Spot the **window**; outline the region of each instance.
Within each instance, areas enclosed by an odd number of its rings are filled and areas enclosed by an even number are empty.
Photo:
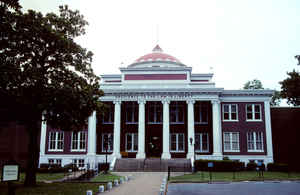
[[[129,124],[134,124],[138,123],[138,104],[137,106],[136,102],[128,102],[126,105],[126,123]]]
[[[209,152],[209,146],[208,133],[196,133],[195,136],[195,151],[198,152]]]
[[[261,120],[261,105],[259,104],[247,104],[246,106],[247,120],[250,121]]]
[[[237,121],[238,119],[238,108],[237,104],[223,104],[223,120],[226,121]]]
[[[85,164],[84,163],[84,159],[72,159],[72,164],[75,165],[80,168],[83,168]]]
[[[247,135],[247,144],[248,152],[263,152],[263,132],[248,132]]]
[[[170,121],[171,123],[175,123],[179,124],[184,123],[184,106],[182,104],[178,104],[178,102],[174,102],[176,103],[170,105]]]
[[[154,103],[150,104],[149,108],[148,121],[149,124],[158,124],[162,123],[163,118],[162,109],[162,104],[159,102],[152,102]]]
[[[72,142],[71,151],[85,151],[86,149],[86,132],[72,132]]]
[[[57,164],[59,166],[63,165],[62,164],[62,160],[60,159],[48,159],[48,164],[53,165],[53,164]]]
[[[239,140],[239,132],[224,132],[224,136],[223,140],[224,144],[224,152],[238,152],[240,151]]]
[[[113,124],[114,120],[114,109],[113,105],[110,104],[106,106],[108,107],[107,112],[103,113],[103,117],[102,120],[103,124]]]
[[[136,152],[138,149],[138,134],[136,133],[127,133],[126,136],[126,151],[129,152]]]
[[[184,134],[182,133],[173,133],[171,134],[170,135],[170,151],[173,152],[183,152],[185,151],[184,142]]]
[[[106,133],[102,134],[102,152],[106,152],[106,148],[107,150],[107,152],[113,152],[113,134],[111,133]]]
[[[49,135],[49,151],[63,151],[64,145],[64,133],[62,132],[50,132]]]
[[[207,124],[208,122],[208,105],[206,104],[196,104],[195,107],[194,114],[195,112],[194,117],[194,119],[196,124]]]

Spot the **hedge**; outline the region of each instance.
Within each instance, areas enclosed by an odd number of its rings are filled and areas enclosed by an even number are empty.
[[[284,172],[288,172],[289,170],[288,164],[280,163],[268,163],[267,167],[268,171],[275,171]]]
[[[195,170],[198,171],[225,171],[223,172],[230,171],[239,171],[244,170],[245,165],[244,162],[235,161],[231,160],[196,160],[194,166],[195,164]],[[211,162],[213,163],[213,167],[212,168],[208,168],[208,163]]]

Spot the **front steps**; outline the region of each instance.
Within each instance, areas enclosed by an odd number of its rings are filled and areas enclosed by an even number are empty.
[[[117,159],[115,164],[114,171],[121,172],[166,172],[168,171],[168,167],[171,167],[171,171],[174,172],[191,172],[192,170],[191,163],[190,159],[185,159],[181,158],[171,159],[150,158],[143,159],[125,158],[121,158],[123,159]]]

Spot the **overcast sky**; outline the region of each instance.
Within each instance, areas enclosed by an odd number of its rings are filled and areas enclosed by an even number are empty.
[[[183,1],[171,0],[117,0],[20,0],[24,10],[31,9],[38,10],[43,13],[52,12],[58,13],[58,5],[67,4],[72,9],[78,9],[89,23],[87,34],[78,40],[81,45],[94,53],[93,68],[98,75],[105,74],[118,74],[120,66],[127,66],[141,56],[151,52],[157,41],[165,52],[177,58],[183,63],[193,68],[193,73],[201,73],[214,72],[214,79],[217,87],[223,87],[227,89],[241,89],[244,83],[255,78],[261,80],[265,88],[280,89],[278,82],[286,78],[286,72],[300,69],[294,56],[300,53],[300,0],[225,0],[187,0]]]

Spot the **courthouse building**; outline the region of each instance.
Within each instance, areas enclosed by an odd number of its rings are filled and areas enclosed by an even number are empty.
[[[212,73],[193,73],[192,68],[184,64],[176,58],[167,54],[157,45],[152,52],[139,58],[134,62],[126,67],[120,67],[120,74],[112,75],[101,75],[101,88],[104,92],[104,96],[99,100],[107,105],[107,113],[93,113],[89,118],[87,128],[79,132],[64,132],[42,124],[40,151],[40,163],[51,163],[68,164],[72,162],[82,166],[86,163],[92,163],[103,162],[107,153],[112,164],[119,158],[132,158],[143,159],[152,157],[166,159],[176,158],[199,159],[221,159],[225,157],[246,162],[253,161],[273,162],[272,135],[270,112],[270,102],[273,90],[227,90],[215,87]]]

